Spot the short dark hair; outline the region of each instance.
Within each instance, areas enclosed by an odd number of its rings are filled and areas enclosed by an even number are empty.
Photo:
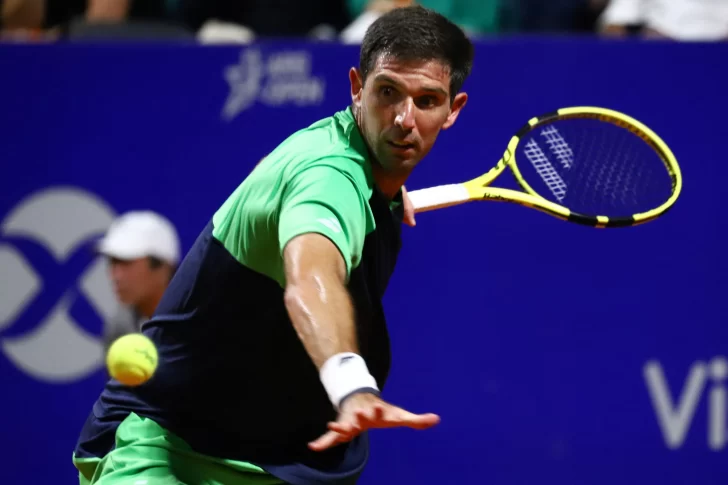
[[[368,28],[362,43],[360,53],[360,68],[363,83],[382,54],[406,61],[418,61],[437,60],[445,63],[450,69],[450,86],[451,100],[460,90],[464,82],[471,72],[474,54],[473,45],[461,28],[439,13],[415,4],[415,6],[396,8],[380,17]]]

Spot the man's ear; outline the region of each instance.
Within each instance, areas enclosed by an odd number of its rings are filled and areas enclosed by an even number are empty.
[[[467,102],[468,96],[466,92],[461,92],[456,95],[452,103],[449,114],[446,121],[443,125],[442,129],[447,129],[451,127],[455,122],[460,112]]]
[[[363,87],[363,82],[362,77],[360,72],[356,67],[352,67],[349,72],[349,76],[351,87],[351,92],[352,102],[355,107],[360,107]]]

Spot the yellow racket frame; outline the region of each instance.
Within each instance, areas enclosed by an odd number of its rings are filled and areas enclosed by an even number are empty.
[[[599,107],[569,107],[548,114],[530,119],[511,139],[501,160],[489,171],[483,175],[462,184],[467,190],[471,200],[484,200],[512,202],[544,212],[560,219],[599,228],[635,226],[651,221],[662,215],[674,205],[682,190],[682,174],[676,158],[665,142],[652,130],[637,120],[621,112]],[[672,195],[660,206],[643,213],[639,213],[626,217],[611,218],[601,215],[594,216],[575,213],[563,206],[547,200],[534,191],[522,176],[515,159],[515,151],[521,139],[532,129],[552,122],[572,118],[595,119],[613,124],[628,130],[642,139],[660,156],[672,181]],[[525,192],[489,186],[506,168],[510,168],[519,184]]]

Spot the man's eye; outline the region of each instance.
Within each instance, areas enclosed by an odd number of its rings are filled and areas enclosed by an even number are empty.
[[[437,99],[433,96],[423,96],[418,99],[418,106],[422,107],[423,108],[427,108],[432,107],[436,105]]]
[[[393,88],[392,88],[388,86],[384,86],[380,88],[380,93],[381,95],[386,97],[391,96],[394,92]]]

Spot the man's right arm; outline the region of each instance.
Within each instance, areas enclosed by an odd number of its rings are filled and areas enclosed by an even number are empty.
[[[332,403],[339,411],[337,420],[328,424],[328,430],[308,446],[315,451],[322,451],[341,443],[349,441],[365,430],[375,428],[408,427],[416,429],[426,429],[440,421],[438,416],[432,414],[416,415],[379,399],[376,380],[369,374],[365,361],[357,353],[356,331],[354,310],[346,284],[351,269],[360,258],[366,229],[366,201],[347,177],[332,168],[319,167],[307,170],[306,176],[293,180],[283,201],[279,224],[279,235],[285,269],[285,304],[294,327],[306,350],[319,371],[321,381]]]
[[[348,291],[345,285],[346,277],[346,265],[341,253],[332,241],[325,236],[317,233],[308,233],[296,237],[287,244],[284,251],[284,258],[286,281],[285,304],[293,324],[308,353],[319,371],[329,358],[337,354],[347,352],[358,353],[353,309]]]
[[[321,166],[308,169],[294,177],[289,183],[283,196],[279,222],[279,234],[285,273],[285,304],[294,327],[306,350],[319,371],[324,386],[334,406],[338,407],[345,397],[356,391],[378,392],[376,382],[369,373],[362,357],[358,355],[354,310],[346,284],[350,272],[360,259],[365,235],[367,214],[366,199],[349,177],[333,167]],[[341,364],[346,364],[342,371],[337,370]]]

